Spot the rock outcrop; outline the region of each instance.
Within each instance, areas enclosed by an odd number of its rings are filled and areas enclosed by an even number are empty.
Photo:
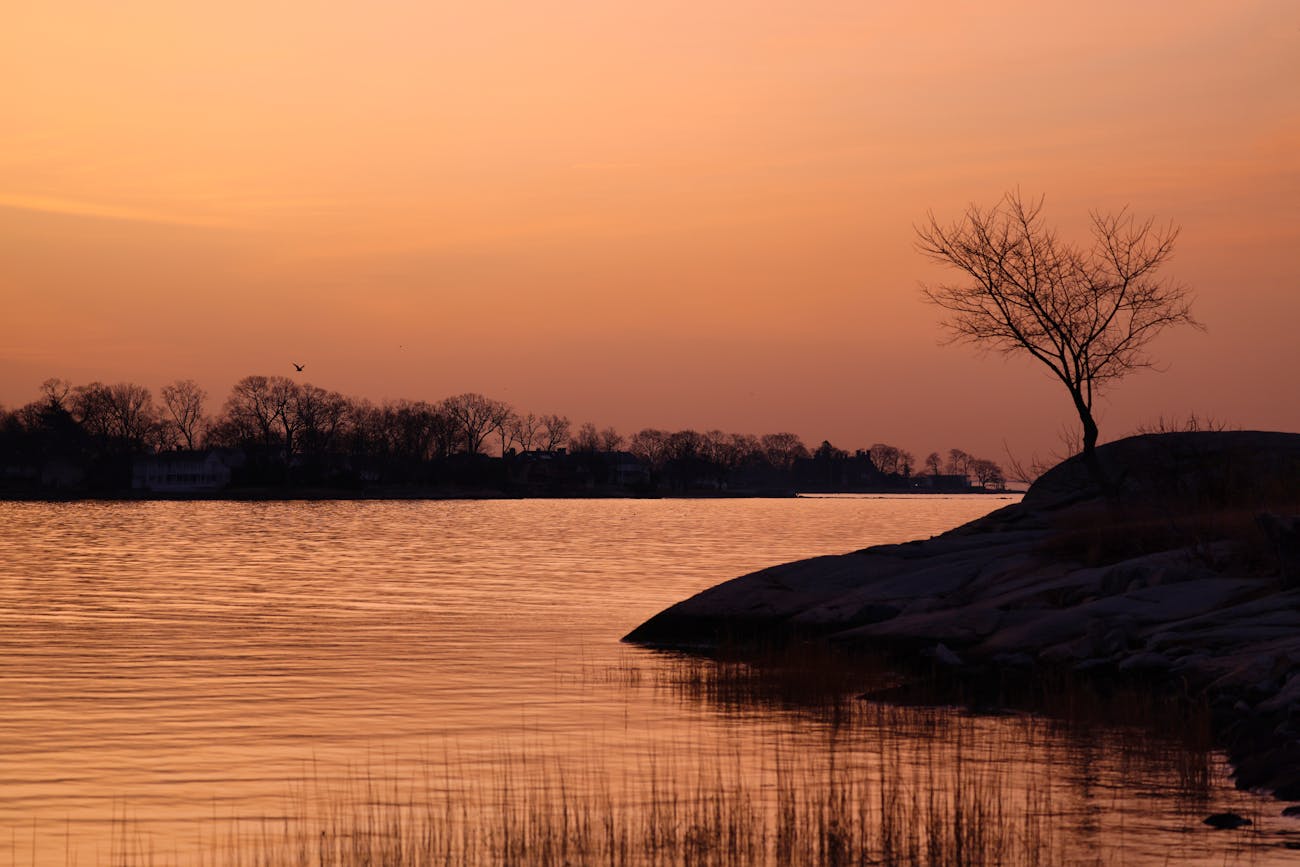
[[[1300,434],[1260,432],[1191,432],[1139,436],[1102,446],[1098,454],[1111,482],[1111,497],[1098,494],[1081,462],[1073,458],[1045,474],[1018,503],[931,539],[780,565],[723,583],[661,612],[628,635],[626,640],[643,644],[707,646],[725,641],[812,635],[863,649],[942,654],[950,663],[980,667],[1062,667],[1104,675],[1141,674],[1202,691],[1223,713],[1222,733],[1237,763],[1239,783],[1300,801],[1300,581],[1295,573],[1295,514],[1300,511]]]

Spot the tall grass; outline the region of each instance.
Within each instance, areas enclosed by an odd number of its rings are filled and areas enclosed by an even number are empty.
[[[1052,815],[1050,789],[1038,779],[1018,775],[1012,755],[991,754],[966,722],[942,722],[940,737],[915,738],[916,730],[935,730],[934,713],[872,705],[875,731],[891,734],[868,745],[830,734],[821,755],[811,762],[803,749],[778,743],[757,769],[721,742],[685,747],[669,755],[649,756],[640,768],[614,767],[595,759],[576,766],[517,752],[499,758],[496,777],[457,778],[448,764],[425,764],[425,778],[415,781],[367,771],[343,784],[314,781],[299,786],[283,819],[237,826],[206,850],[200,863],[261,867],[428,867],[435,865],[607,865],[611,867],[798,865],[920,864],[950,867],[1060,863],[1061,841]]]
[[[571,743],[513,741],[468,755],[425,755],[413,761],[383,757],[349,769],[306,770],[271,815],[210,823],[192,854],[163,857],[135,823],[120,821],[109,863],[114,867],[183,863],[227,867],[430,867],[434,865],[603,865],[607,867],[739,867],[743,865],[1011,865],[1112,863],[1115,850],[1079,853],[1080,840],[1098,840],[1079,826],[1101,763],[1131,786],[1162,793],[1199,821],[1220,778],[1203,721],[1183,708],[1126,694],[1096,696],[1075,682],[1050,689],[1059,716],[1013,715],[991,718],[944,707],[883,704],[853,697],[864,683],[880,683],[885,671],[836,657],[833,650],[808,646],[769,656],[767,669],[730,659],[659,660],[639,671],[627,659],[599,675],[631,689],[654,691],[668,701],[694,703],[712,719],[697,732],[611,742],[595,733],[585,752]],[[1182,720],[1188,741],[1151,739],[1150,728]],[[1214,841],[1236,851],[1255,840],[1253,831]],[[1150,810],[1150,801],[1116,809]]]

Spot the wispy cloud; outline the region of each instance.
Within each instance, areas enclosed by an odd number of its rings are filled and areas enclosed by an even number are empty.
[[[55,214],[158,224],[216,228],[227,228],[231,226],[229,222],[215,217],[177,214],[154,210],[126,207],[116,204],[49,196],[0,192],[0,208]]]

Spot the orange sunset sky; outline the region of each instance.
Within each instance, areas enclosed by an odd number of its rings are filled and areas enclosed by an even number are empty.
[[[1169,369],[1122,382],[1098,408],[1104,440],[1162,416],[1207,415],[1233,426],[1300,430],[1300,3],[1272,2],[711,2],[228,2],[9,2],[0,38],[0,281],[5,327],[0,352],[0,404],[32,401],[45,377],[160,384],[192,377],[208,388],[215,411],[235,379],[250,373],[292,374],[291,360],[306,363],[305,381],[374,400],[479,391],[534,412],[556,412],[630,432],[646,426],[764,432],[786,429],[851,449],[884,440],[923,454],[955,445],[988,457],[1051,451],[1073,414],[1065,392],[1031,362],[938,345],[937,311],[921,302],[917,285],[944,275],[913,250],[913,227],[928,211],[954,217],[970,201],[992,204],[1009,187],[1047,196],[1047,215],[1068,233],[1084,229],[1088,210],[1123,207],[1183,226],[1169,273],[1193,287],[1206,332],[1167,333],[1152,348]]]

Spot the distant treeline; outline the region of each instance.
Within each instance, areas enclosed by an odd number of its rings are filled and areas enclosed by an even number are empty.
[[[157,403],[150,389],[133,383],[73,385],[57,378],[42,383],[40,399],[12,411],[0,410],[0,488],[10,493],[176,493],[303,490],[381,493],[385,491],[450,491],[537,495],[696,493],[774,494],[798,491],[1002,490],[1006,483],[1000,466],[957,449],[928,455],[919,466],[908,451],[882,443],[850,452],[826,442],[810,451],[794,433],[750,434],[645,429],[629,436],[587,422],[574,429],[567,417],[519,412],[504,402],[469,392],[435,402],[400,400],[378,405],[281,376],[247,376],[235,384],[217,415],[208,415],[207,394],[193,380],[179,380],[161,388]]]

